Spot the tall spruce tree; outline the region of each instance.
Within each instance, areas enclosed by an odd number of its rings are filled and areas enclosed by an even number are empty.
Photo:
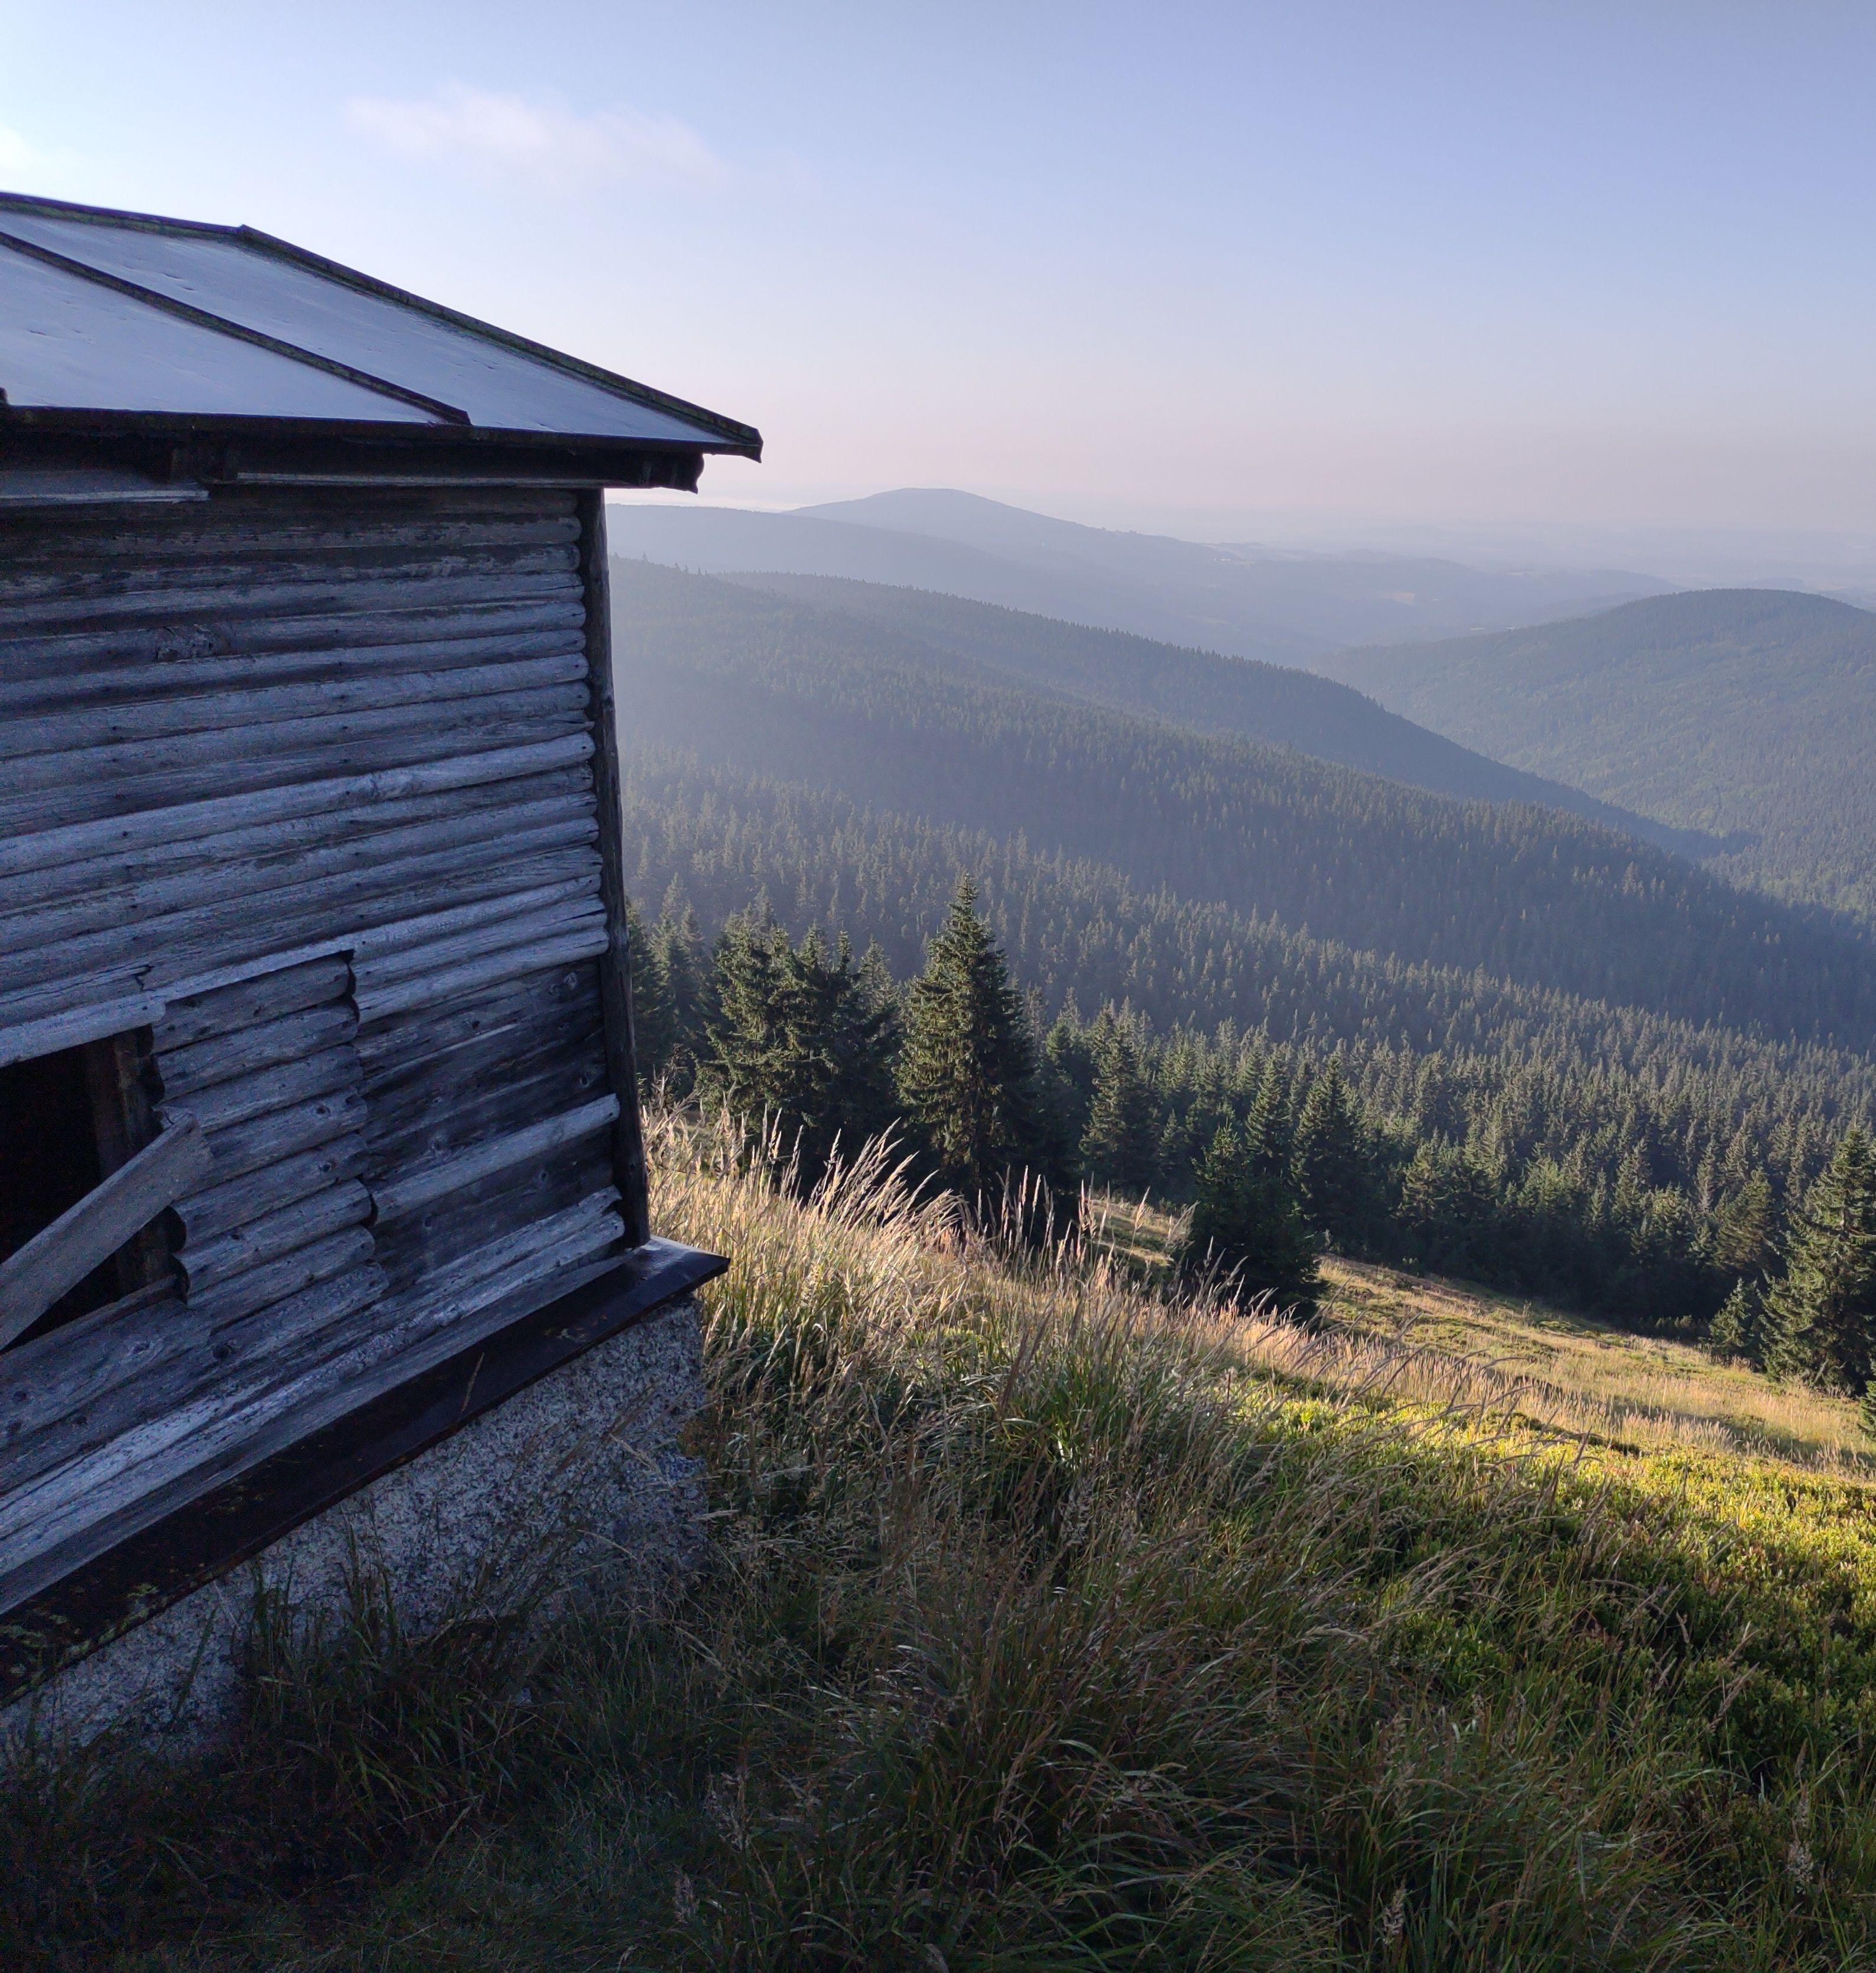
[[[894,1009],[855,962],[844,936],[830,954],[820,931],[812,928],[797,947],[773,919],[737,918],[727,925],[719,945],[715,969],[715,1013],[709,1025],[701,1078],[704,1093],[746,1117],[771,1117],[781,1127],[784,1148],[797,1156],[802,1180],[811,1183],[821,1175],[839,1140],[850,1153],[890,1126],[895,1110],[891,1076]]]
[[[662,1081],[676,1095],[688,1094],[694,1083],[698,1057],[703,1044],[709,974],[696,914],[683,900],[674,885],[667,893],[657,921],[648,928],[630,904],[627,908],[628,948],[634,1000],[634,1035],[640,1074],[647,1084]]]
[[[922,1131],[944,1179],[974,1202],[990,1203],[1012,1171],[1027,1168],[1053,1182],[1061,1176],[1047,1170],[1049,1144],[1039,1117],[1036,1049],[1026,1006],[1009,979],[1006,963],[977,909],[976,885],[967,875],[960,882],[943,927],[928,947],[925,970],[911,985],[906,997],[905,1038],[899,1062],[899,1088],[907,1114]]]
[[[1260,1176],[1274,1181],[1287,1181],[1292,1170],[1295,1124],[1288,1079],[1277,1054],[1273,1052],[1266,1059],[1252,1100],[1245,1127],[1246,1148],[1253,1166]]]
[[[1142,1072],[1138,1051],[1125,1025],[1105,1009],[1092,1036],[1095,1080],[1088,1121],[1080,1144],[1081,1166],[1089,1180],[1128,1193],[1143,1194],[1154,1185],[1157,1176],[1157,1134],[1148,1085]]]
[[[1766,1368],[1776,1376],[1802,1378],[1827,1388],[1861,1393],[1870,1382],[1876,1342],[1876,1150],[1861,1129],[1852,1129],[1843,1137],[1828,1168],[1810,1189],[1792,1226],[1784,1276],[1772,1288],[1766,1307]]]
[[[1260,1172],[1244,1135],[1229,1121],[1216,1131],[1198,1167],[1197,1196],[1182,1260],[1188,1274],[1217,1269],[1234,1274],[1239,1293],[1249,1297],[1268,1296],[1278,1307],[1312,1307],[1320,1287],[1316,1245],[1305,1225],[1293,1195],[1281,1180]]]
[[[1306,1222],[1345,1252],[1360,1248],[1365,1235],[1370,1187],[1361,1127],[1337,1058],[1332,1056],[1310,1089],[1297,1124],[1294,1163],[1298,1199]]]

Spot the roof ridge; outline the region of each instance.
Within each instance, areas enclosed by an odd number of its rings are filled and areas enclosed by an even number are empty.
[[[178,220],[169,216],[93,205],[38,195],[0,191],[0,212],[20,211],[124,226],[141,230],[227,237],[237,236],[240,227],[218,223]]]

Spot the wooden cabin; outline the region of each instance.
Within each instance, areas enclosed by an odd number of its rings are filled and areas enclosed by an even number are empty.
[[[610,656],[604,489],[695,488],[707,454],[761,455],[756,431],[253,231],[0,196],[0,1698],[192,1590],[702,1280],[721,1263],[654,1236],[648,1220],[626,956],[616,722],[631,706]]]

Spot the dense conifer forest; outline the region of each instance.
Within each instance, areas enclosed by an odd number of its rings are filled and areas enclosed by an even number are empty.
[[[1306,1301],[1321,1249],[1454,1274],[1689,1334],[1717,1325],[1715,1347],[1776,1361],[1786,1261],[1847,1130],[1876,1114],[1869,948],[1838,921],[1735,891],[1669,853],[1543,807],[1459,803],[1283,751],[1017,687],[956,650],[940,656],[890,627],[637,564],[620,569],[621,659],[635,674],[626,765],[644,1053],[652,1072],[801,1133],[807,1171],[890,1111],[914,1157],[957,1180],[906,1073],[908,1024],[961,884],[1026,1004],[1030,1063],[1005,1071],[1023,1121],[970,1176],[993,1190],[997,1160],[1043,1174],[1066,1194],[1081,1180],[1191,1206],[1193,1264],[1237,1266],[1246,1286]]]

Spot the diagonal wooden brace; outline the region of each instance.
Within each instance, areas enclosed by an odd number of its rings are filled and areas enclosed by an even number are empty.
[[[193,1117],[178,1116],[167,1129],[56,1220],[0,1265],[0,1349],[7,1346],[159,1213],[196,1188],[211,1166],[211,1153],[199,1125]]]

